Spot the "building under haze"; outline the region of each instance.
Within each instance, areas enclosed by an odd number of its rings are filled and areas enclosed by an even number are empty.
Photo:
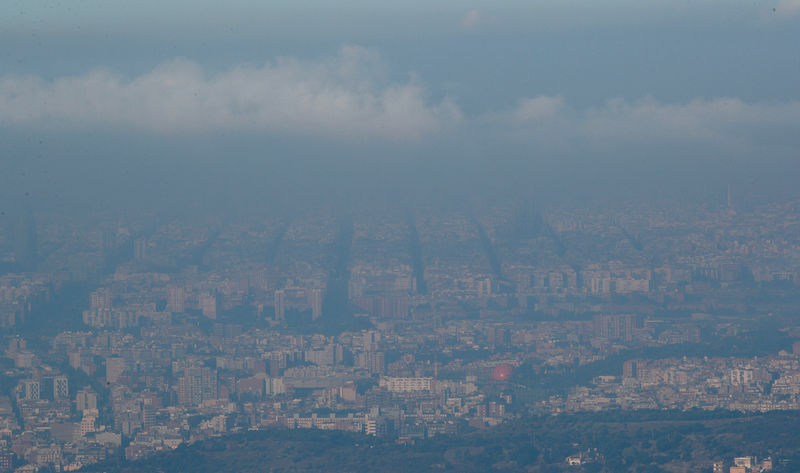
[[[147,258],[148,252],[148,241],[146,237],[139,237],[134,240],[133,244],[134,258],[137,260],[142,260]]]
[[[275,290],[274,295],[275,319],[281,321],[285,319],[286,301],[286,295],[284,290]]]
[[[309,297],[309,305],[311,306],[312,314],[312,319],[315,320],[319,319],[322,315],[323,299],[323,292],[320,288],[315,288],[310,291]]]
[[[29,208],[26,213],[18,218],[15,225],[13,239],[15,260],[19,269],[23,271],[31,271],[35,269],[38,261],[38,239],[36,225],[32,211]]]
[[[168,298],[167,309],[175,313],[181,313],[185,312],[185,299],[186,301],[185,291],[183,287],[170,287],[168,290]]]
[[[218,395],[218,378],[217,371],[206,367],[195,367],[191,368],[186,368],[183,375],[178,381],[178,400],[181,405],[188,406],[199,406],[204,401],[217,399]]]

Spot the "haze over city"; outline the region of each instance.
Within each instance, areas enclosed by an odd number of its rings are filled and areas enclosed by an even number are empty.
[[[650,2],[459,1],[423,2],[158,2],[9,0],[0,4],[0,432],[0,472],[99,471],[336,471],[727,472],[796,471],[800,462],[800,324],[797,319],[800,260],[800,87],[800,4],[797,0]]]

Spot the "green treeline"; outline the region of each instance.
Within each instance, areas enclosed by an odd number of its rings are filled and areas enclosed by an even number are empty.
[[[775,471],[798,471],[800,464],[800,413],[793,411],[750,415],[726,411],[696,411],[686,412],[664,411],[611,411],[530,418],[463,435],[418,441],[413,445],[400,445],[393,442],[351,433],[332,431],[277,429],[244,433],[207,440],[137,462],[97,464],[83,471],[117,473],[160,472],[164,473],[329,472],[353,473],[360,472],[476,472],[711,472],[711,462],[746,455],[775,458]],[[567,466],[565,457],[582,453],[590,462],[581,466]]]

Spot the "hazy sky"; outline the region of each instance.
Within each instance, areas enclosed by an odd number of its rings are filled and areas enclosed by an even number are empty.
[[[199,173],[183,184],[211,179],[226,167],[242,167],[266,178],[280,174],[275,169],[296,169],[283,177],[315,175],[392,182],[385,174],[396,173],[438,186],[440,179],[460,185],[503,189],[505,181],[525,185],[522,169],[553,185],[553,179],[584,175],[569,185],[589,185],[594,178],[628,182],[669,178],[702,183],[703,178],[785,180],[797,176],[800,135],[800,0],[710,1],[540,1],[268,2],[67,0],[63,1],[0,1],[0,146],[0,180],[16,195],[26,189],[53,201],[83,180],[136,190],[136,182],[159,189],[170,187],[169,179],[156,185],[147,177],[177,168]],[[221,187],[236,186],[235,172]]]

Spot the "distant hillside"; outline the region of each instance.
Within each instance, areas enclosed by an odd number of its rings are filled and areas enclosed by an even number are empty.
[[[607,412],[532,418],[461,436],[419,441],[416,445],[406,446],[356,434],[313,430],[273,430],[245,433],[212,439],[136,462],[98,464],[82,471],[116,473],[209,473],[288,472],[363,473],[488,472],[711,472],[711,461],[747,455],[772,456],[776,461],[775,471],[800,471],[800,413],[792,411],[747,416],[728,412],[702,412],[641,411],[637,412]],[[584,453],[593,461],[582,466],[567,466],[565,457]]]

